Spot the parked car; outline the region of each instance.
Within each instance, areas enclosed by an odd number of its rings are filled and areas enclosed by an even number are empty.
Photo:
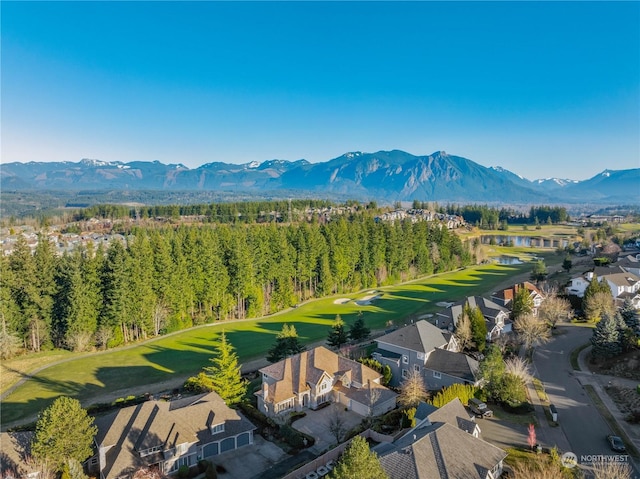
[[[468,406],[471,411],[478,417],[482,418],[491,417],[493,416],[493,411],[489,409],[485,403],[475,398],[471,398],[468,402]]]
[[[619,436],[613,435],[607,435],[607,440],[612,450],[618,452],[625,452],[626,450],[625,446],[622,440]]]

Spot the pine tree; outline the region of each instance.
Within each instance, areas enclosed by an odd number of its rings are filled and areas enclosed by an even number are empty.
[[[241,377],[241,368],[238,364],[238,357],[232,345],[227,340],[225,333],[222,331],[215,358],[211,359],[213,366],[204,367],[205,374],[210,378],[215,392],[217,392],[227,405],[235,404],[241,401],[246,394],[247,386],[247,382]]]
[[[464,314],[469,318],[471,327],[472,338],[477,350],[481,352],[485,350],[487,332],[486,321],[479,307],[471,308],[468,303],[465,306],[465,310]]]
[[[349,334],[351,340],[355,342],[363,340],[369,337],[370,333],[370,329],[365,326],[363,313],[359,312],[356,320],[350,329]]]
[[[362,436],[355,436],[350,444],[340,458],[330,476],[331,479],[388,479],[388,476],[382,467],[376,453],[371,451],[367,442]]]
[[[285,323],[282,328],[281,332],[276,337],[276,344],[268,351],[267,360],[273,363],[277,362],[284,358],[297,354],[305,350],[304,346],[300,344],[298,335],[295,326]]]
[[[639,324],[638,315],[638,311],[634,307],[631,301],[627,298],[624,302],[622,308],[620,309],[620,313],[626,325],[630,328],[635,331]]]
[[[35,431],[31,446],[32,453],[36,459],[46,462],[59,471],[68,460],[73,459],[83,463],[92,453],[93,439],[97,431],[94,421],[81,406],[78,400],[63,396],[57,399],[46,409],[42,412],[37,422]]]
[[[591,340],[592,346],[592,356],[597,359],[606,359],[618,355],[622,349],[620,342],[620,333],[618,327],[618,323],[613,316],[605,314],[595,327]]]
[[[529,291],[526,287],[522,286],[516,286],[516,290],[512,306],[511,319],[515,320],[524,315],[529,314],[533,311],[534,305],[533,299]]]
[[[343,345],[348,342],[348,335],[345,330],[345,326],[343,321],[340,316],[341,315],[336,315],[334,322],[328,336],[327,343],[332,347],[338,349]]]

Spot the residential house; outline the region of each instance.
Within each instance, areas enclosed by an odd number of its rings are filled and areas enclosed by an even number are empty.
[[[620,306],[625,299],[629,299],[636,308],[640,308],[640,277],[632,273],[627,271],[620,265],[609,267],[598,267],[582,276],[572,278],[570,284],[567,288],[568,293],[583,297],[586,289],[593,279],[606,282],[616,303]]]
[[[90,473],[99,473],[100,479],[117,479],[131,477],[132,473],[142,467],[156,468],[163,473],[176,472],[181,465],[191,466],[197,464],[198,460],[213,457],[253,443],[254,426],[238,412],[228,407],[217,393],[213,392],[170,401],[150,400],[135,406],[127,407],[95,419],[98,430],[95,440],[97,453],[89,462]]]
[[[277,416],[284,413],[306,409],[315,409],[326,403],[333,402],[341,403],[347,408],[365,417],[370,415],[377,416],[395,408],[397,394],[381,384],[382,374],[360,363],[340,356],[324,347],[320,346],[277,362],[259,370],[262,375],[262,388],[256,393],[259,410],[271,417]]]
[[[382,443],[373,449],[379,456],[381,465],[391,479],[451,479],[455,478],[466,479],[498,479],[503,472],[503,461],[507,455],[505,451],[480,439],[474,423],[458,399],[456,404],[448,404],[432,413],[424,420],[402,437],[392,443]]]
[[[442,311],[438,312],[436,315],[435,323],[437,327],[451,332],[455,331],[458,322],[463,313],[464,309],[467,304],[473,309],[478,307],[486,321],[487,333],[487,340],[492,341],[502,334],[507,333],[512,331],[512,323],[509,317],[509,313],[508,309],[491,300],[478,296],[471,296],[460,302],[456,303]]]
[[[621,267],[625,271],[634,275],[640,277],[640,254],[636,253],[633,253],[619,258],[615,265]]]
[[[532,301],[533,308],[532,309],[532,314],[537,316],[538,309],[546,297],[544,295],[537,287],[537,286],[530,282],[523,282],[504,289],[497,292],[492,293],[491,300],[499,305],[511,310],[513,307],[513,301],[516,295],[516,293],[519,289],[523,288],[527,290]]]
[[[456,352],[455,344],[450,342],[453,336],[424,320],[420,320],[376,339],[377,347],[372,356],[384,365],[389,365],[392,372],[391,386],[397,386],[414,371],[422,375],[428,388],[434,390],[456,383],[478,384],[478,361],[462,353]]]

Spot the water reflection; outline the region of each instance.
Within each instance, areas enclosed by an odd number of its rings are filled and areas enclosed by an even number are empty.
[[[561,238],[547,238],[525,236],[507,235],[482,235],[481,240],[482,244],[508,245],[522,247],[556,248],[563,248],[568,246],[569,242],[567,239]]]

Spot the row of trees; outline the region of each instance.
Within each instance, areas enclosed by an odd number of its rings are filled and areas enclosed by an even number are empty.
[[[486,229],[504,229],[504,225],[508,223],[513,224],[535,225],[542,224],[555,224],[565,222],[570,220],[568,213],[564,207],[550,206],[532,206],[527,214],[510,208],[493,208],[486,205],[448,205],[445,207],[441,208],[443,213],[452,214],[462,216],[467,223]]]
[[[85,351],[95,345],[108,348],[139,339],[215,320],[252,317],[273,313],[310,298],[357,290],[453,269],[470,264],[473,258],[457,235],[435,223],[377,223],[371,218],[360,214],[351,221],[341,218],[324,225],[303,223],[298,225],[209,225],[135,229],[124,244],[115,241],[106,249],[88,247],[60,257],[56,256],[53,245],[42,235],[33,255],[23,238],[18,241],[12,254],[0,259],[3,274],[0,278],[0,318],[2,322],[4,356],[10,355],[13,347],[20,344],[32,352],[53,346]]]

